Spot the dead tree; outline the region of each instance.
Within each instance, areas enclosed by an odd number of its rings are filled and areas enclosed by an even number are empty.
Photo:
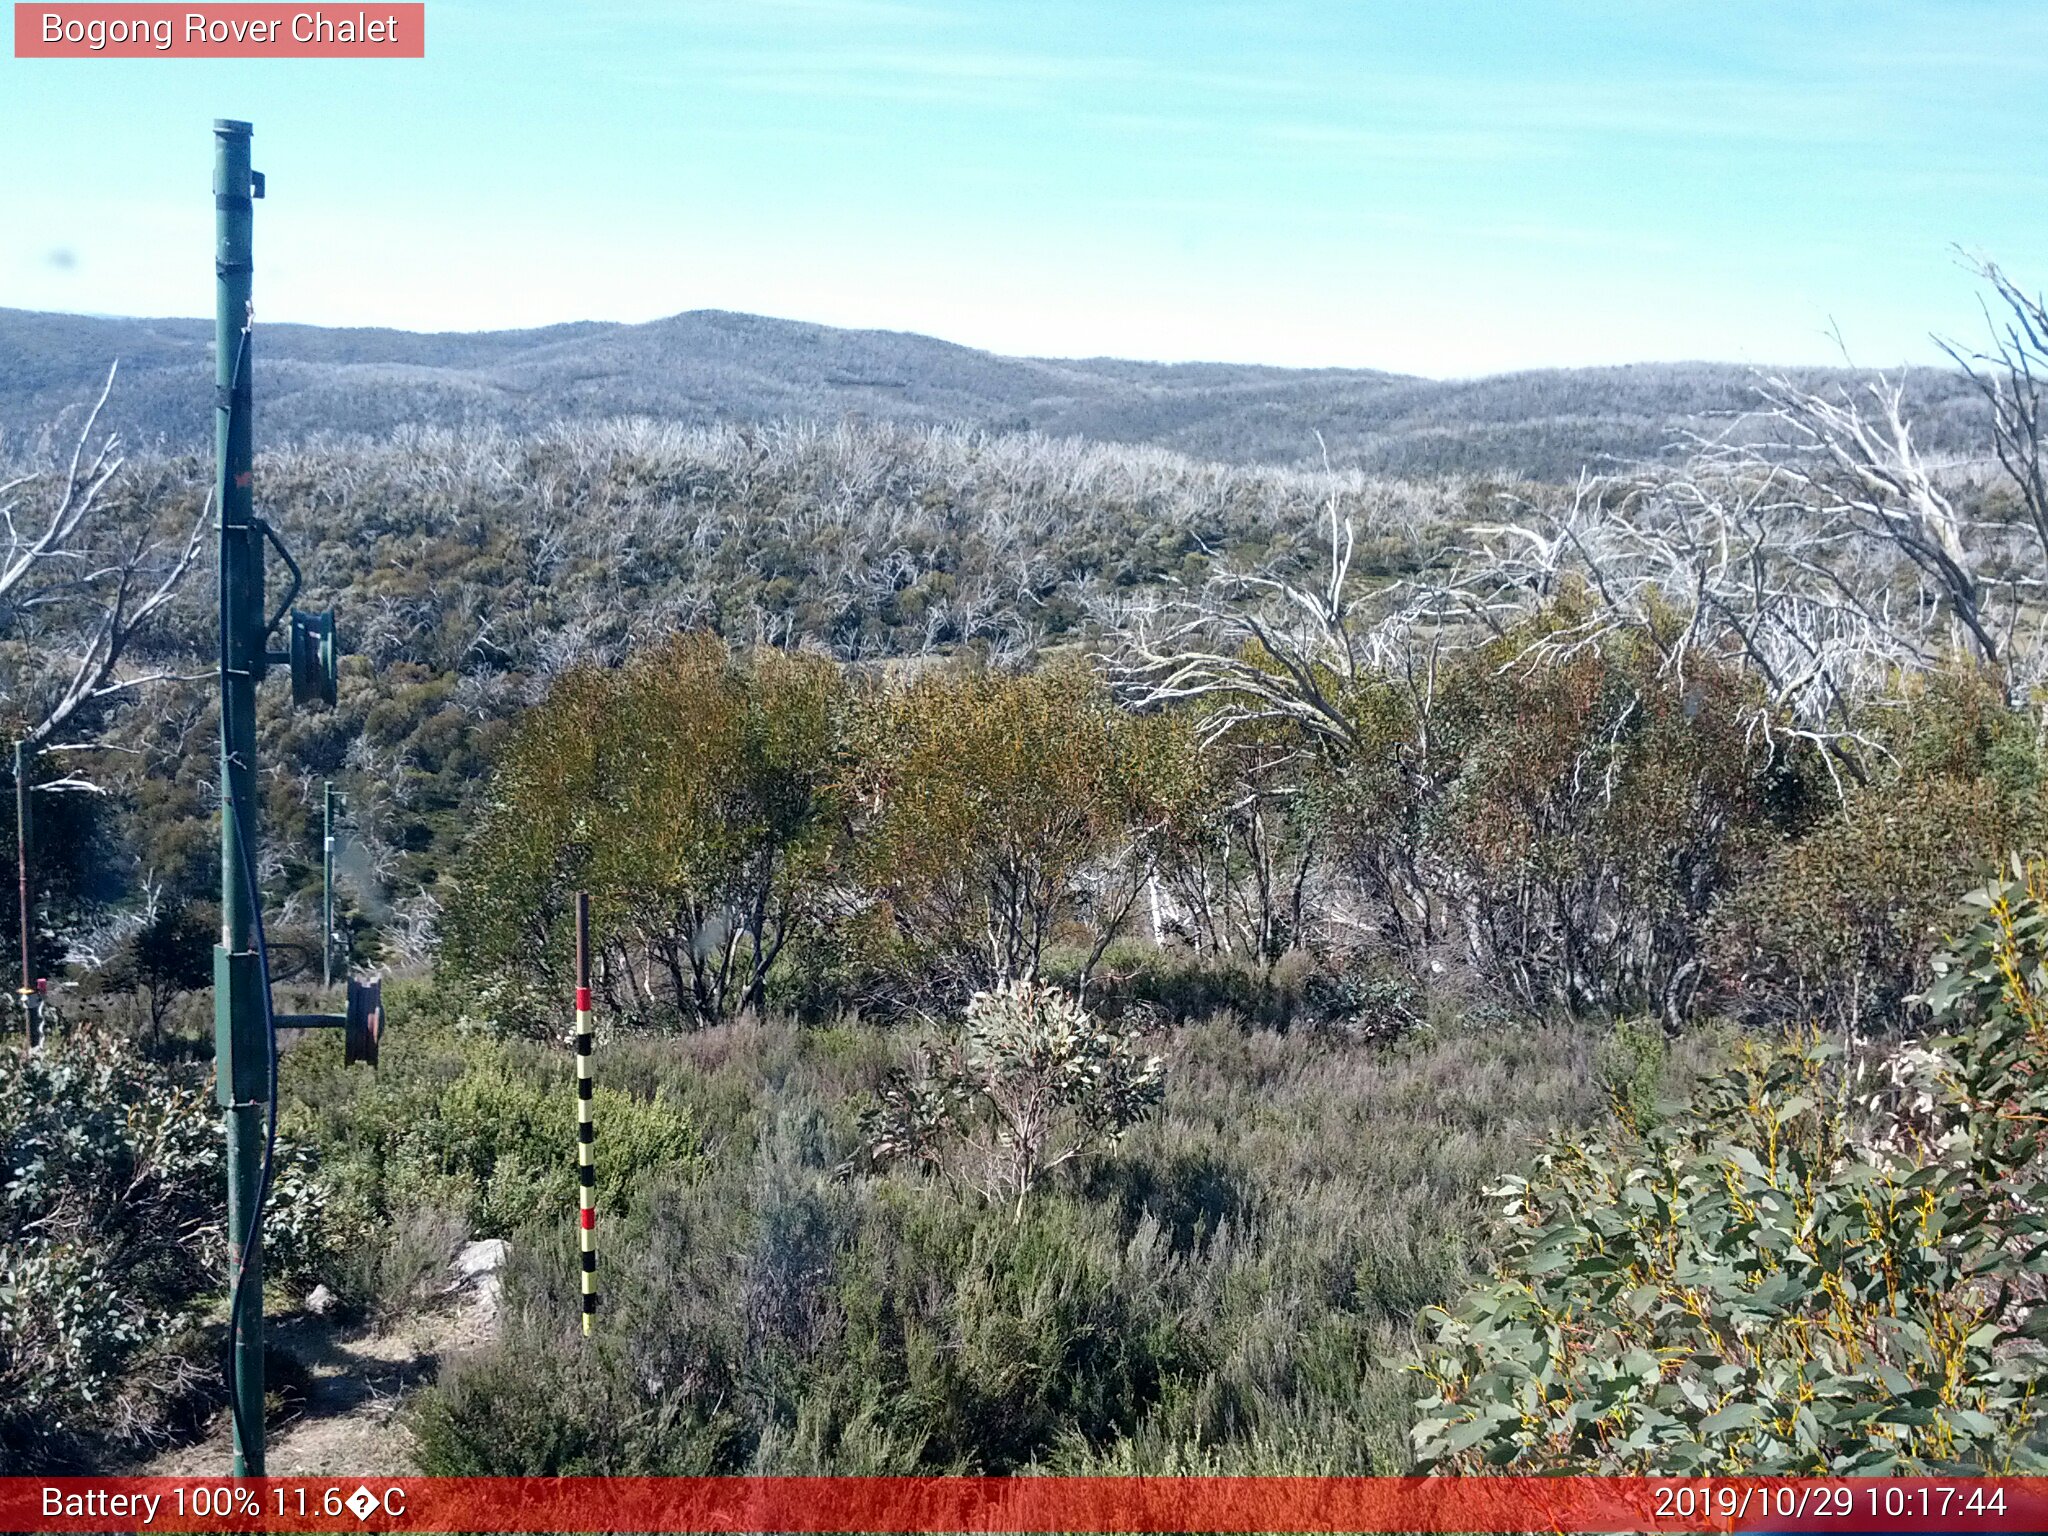
[[[183,541],[158,539],[148,509],[130,526],[110,508],[108,494],[124,468],[117,437],[94,435],[116,375],[111,367],[104,388],[88,414],[61,476],[29,471],[0,484],[0,661],[0,713],[15,735],[14,790],[22,990],[33,1042],[39,1035],[39,1013],[29,987],[36,914],[30,843],[29,792],[101,791],[101,787],[79,770],[34,784],[33,765],[43,754],[104,749],[109,744],[93,735],[99,712],[174,673],[128,665],[139,640],[171,601],[196,558],[208,518],[204,509]]]
[[[33,752],[88,748],[98,743],[58,741],[71,723],[126,695],[176,675],[163,669],[130,669],[130,652],[170,602],[197,558],[210,510],[210,502],[181,541],[160,539],[146,516],[133,528],[109,514],[106,494],[124,468],[117,435],[94,436],[98,419],[114,384],[113,369],[86,419],[66,468],[37,509],[46,477],[28,472],[0,485],[0,639],[20,648],[21,662],[12,687],[0,681],[0,706],[19,716],[19,738]]]
[[[2043,557],[2048,557],[2048,470],[2043,461],[2043,389],[2048,380],[2048,310],[2039,294],[2029,296],[1993,262],[1979,262],[1977,270],[2003,309],[1995,314],[1988,299],[1984,305],[1990,350],[1966,349],[1946,339],[1940,343],[1977,388],[1990,407],[1995,458],[2016,490]]]
[[[1200,701],[1210,706],[1202,739],[1210,744],[1242,725],[1285,722],[1330,745],[1348,748],[1356,744],[1355,728],[1343,706],[1342,695],[1366,666],[1369,648],[1359,630],[1358,595],[1351,590],[1350,573],[1357,532],[1332,495],[1325,509],[1326,569],[1322,583],[1313,587],[1268,574],[1221,574],[1191,597],[1127,607],[1116,617],[1114,649],[1102,657],[1127,700],[1143,709]]]
[[[1802,491],[1811,511],[1821,519],[1834,519],[1887,544],[1912,564],[1969,639],[1978,657],[1990,667],[2001,666],[2003,653],[1984,561],[1987,551],[1912,440],[1901,381],[1880,378],[1865,385],[1860,395],[1807,390],[1781,377],[1766,380],[1762,390],[1773,417],[1788,430],[1794,451],[1774,455],[1774,467]]]

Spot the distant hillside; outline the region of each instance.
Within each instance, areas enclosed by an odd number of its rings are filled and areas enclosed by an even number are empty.
[[[435,334],[285,325],[258,328],[258,429],[269,442],[335,433],[381,436],[404,424],[538,426],[560,421],[636,414],[688,423],[857,416],[905,422],[960,422],[1108,441],[1151,443],[1226,462],[1293,464],[1317,458],[1320,431],[1334,462],[1388,473],[1513,472],[1551,480],[1613,460],[1665,456],[1687,431],[1718,431],[1750,404],[1751,370],[1728,364],[1666,364],[1528,372],[1468,381],[1440,381],[1373,371],[1005,357],[909,333],[848,330],[721,311],[697,311],[643,324],[579,323],[522,331]],[[107,419],[130,436],[177,448],[211,443],[211,320],[102,318],[0,309],[0,438],[18,445],[91,397],[112,358],[123,370]],[[1974,435],[1975,403],[1954,377],[1931,369],[1914,376],[1923,444],[1963,449]]]

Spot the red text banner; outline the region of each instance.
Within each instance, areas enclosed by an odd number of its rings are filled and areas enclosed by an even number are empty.
[[[545,1478],[523,1479],[329,1478],[13,1478],[0,1478],[0,1528],[21,1532],[782,1532],[821,1533],[1520,1532],[1999,1532],[2048,1531],[2048,1478],[1690,1479],[1484,1477],[1462,1478]]]
[[[425,57],[425,5],[421,3],[332,6],[249,3],[182,5],[146,3],[14,4],[14,51],[17,58],[419,58]]]

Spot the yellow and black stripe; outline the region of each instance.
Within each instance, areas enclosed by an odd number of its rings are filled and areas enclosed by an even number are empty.
[[[590,1335],[597,1306],[593,1093],[594,1089],[593,1066],[594,1033],[589,982],[588,897],[580,892],[576,899],[576,949],[575,1042],[577,1077],[577,1149],[579,1196],[579,1253],[581,1272],[581,1308],[583,1333]]]

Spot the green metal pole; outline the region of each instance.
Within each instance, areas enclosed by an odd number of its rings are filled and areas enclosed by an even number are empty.
[[[334,923],[333,881],[335,796],[331,781],[323,781],[323,986],[329,988],[333,986],[333,969],[335,928]]]
[[[216,440],[221,638],[222,935],[215,957],[217,1093],[226,1113],[230,1276],[242,1273],[233,1373],[237,1406],[233,1474],[260,1477],[264,1472],[261,1236],[241,1253],[257,1205],[268,1104],[268,1048],[252,904],[245,869],[256,867],[257,805],[255,790],[256,690],[266,660],[263,548],[253,508],[250,325],[254,180],[250,168],[251,125],[222,119],[214,124],[216,232]]]

